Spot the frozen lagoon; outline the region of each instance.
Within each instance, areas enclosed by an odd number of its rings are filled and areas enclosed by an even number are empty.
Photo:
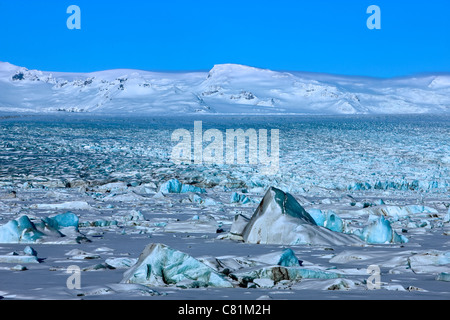
[[[0,123],[1,146],[0,155],[0,226],[25,215],[36,220],[71,211],[79,216],[80,232],[93,242],[76,244],[32,244],[42,262],[26,265],[27,271],[17,271],[14,264],[0,262],[0,296],[7,298],[45,298],[140,299],[255,299],[264,295],[277,299],[358,299],[362,298],[449,299],[450,290],[444,274],[450,272],[448,261],[450,225],[445,219],[450,201],[450,118],[446,116],[356,116],[252,117],[248,116],[222,117],[207,116],[175,118],[157,117],[140,118],[132,117],[113,118],[64,114],[56,116],[26,116],[3,118]],[[236,213],[251,217],[267,189],[272,186],[292,194],[305,209],[332,210],[344,223],[344,231],[349,232],[367,227],[371,216],[381,214],[389,221],[395,232],[408,238],[408,243],[341,246],[249,244],[217,237],[230,231]],[[217,259],[231,271],[235,267],[242,274],[272,266],[286,248],[291,248],[307,270],[339,273],[339,279],[305,279],[293,281],[267,279],[250,282],[245,289],[241,281],[235,288],[208,288],[186,289],[177,286],[147,287],[120,283],[130,263],[123,267],[109,268],[106,259],[137,259],[146,246],[152,243],[162,243],[210,265]],[[180,128],[191,130],[196,120],[202,120],[204,128],[224,131],[229,128],[280,129],[280,171],[274,176],[260,175],[258,167],[249,165],[219,166],[173,165],[169,160],[174,143],[170,139],[173,131]],[[158,194],[161,184],[175,178],[185,184],[205,189],[207,193]],[[66,288],[67,270],[70,265],[80,265],[82,289],[74,292]],[[382,289],[371,291],[366,289],[367,267],[380,265]],[[23,251],[26,244],[0,244],[0,256]],[[244,203],[230,201],[234,191],[252,200]],[[68,255],[75,248],[87,254]],[[416,206],[413,211],[400,208]]]

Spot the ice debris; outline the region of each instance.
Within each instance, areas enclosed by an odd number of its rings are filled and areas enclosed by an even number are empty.
[[[293,196],[276,188],[271,187],[266,194],[250,220],[243,229],[241,234],[236,234],[242,229],[243,219],[234,221],[241,225],[232,228],[234,234],[232,238],[237,236],[241,236],[243,241],[248,243],[263,244],[277,244],[292,245],[305,244],[328,245],[332,244],[339,245],[359,244],[361,241],[357,236],[344,234],[332,231],[317,225],[315,221],[311,216],[297,201]]]
[[[64,228],[73,227],[77,232],[78,230],[79,220],[78,216],[70,212],[60,214],[53,217],[47,217],[41,220],[45,223],[45,224],[57,230],[60,230]]]
[[[160,186],[159,192],[164,193],[162,194],[177,193],[190,193],[188,192],[197,193],[206,193],[206,190],[202,188],[191,185],[186,184],[182,184],[179,180],[175,179],[170,179],[172,180],[167,181]]]
[[[121,283],[132,283],[159,286],[174,285],[182,287],[222,287],[220,288],[232,287],[232,284],[221,275],[208,266],[198,260],[187,254],[173,249],[163,244],[150,244],[144,249],[135,265],[124,273],[124,277]]]

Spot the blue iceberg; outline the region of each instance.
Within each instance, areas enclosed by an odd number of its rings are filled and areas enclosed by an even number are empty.
[[[188,192],[197,193],[206,193],[206,190],[202,188],[191,185],[186,184],[182,184],[178,179],[172,179],[168,181],[167,181],[161,185],[159,192],[162,192],[163,194],[176,193],[190,193]]]
[[[56,240],[59,243],[66,242],[74,242],[79,243],[82,241],[90,241],[78,231],[78,218],[75,214],[68,212],[57,216],[44,218],[39,221],[32,222],[28,216],[23,216],[17,219],[10,221],[4,225],[0,226],[0,243],[5,243],[18,244],[22,243],[26,244],[47,242]],[[59,238],[65,238],[62,242]]]
[[[302,266],[302,261],[299,260],[292,249],[288,249],[284,250],[280,257],[279,261],[277,264],[277,265],[285,267],[295,267]]]
[[[390,222],[381,215],[377,216],[371,215],[369,219],[370,224],[363,229],[361,235],[360,234],[361,239],[370,244],[376,244],[399,243],[404,243],[408,242],[407,238],[403,236],[397,234],[393,229]]]
[[[185,253],[173,249],[163,244],[152,244],[147,246],[141,254],[136,264],[125,273],[122,283],[130,283],[159,286],[174,285],[193,288],[196,287],[214,287],[229,288],[233,287],[231,283],[213,269]]]
[[[231,203],[238,203],[245,204],[253,202],[247,197],[248,196],[241,194],[237,194],[239,193],[236,192],[232,193],[230,200]]]
[[[324,227],[332,231],[339,232],[343,233],[344,229],[344,223],[342,219],[333,211],[329,210],[325,212],[319,209],[311,209],[307,211],[314,220],[318,226]]]
[[[34,243],[43,237],[44,237],[44,233],[37,230],[36,227],[27,216],[23,216],[19,218],[11,221],[0,227],[0,243]]]
[[[53,217],[47,217],[41,220],[45,223],[56,230],[60,230],[64,228],[71,227],[75,228],[76,232],[77,230],[78,232],[79,220],[78,216],[70,212],[60,214]]]

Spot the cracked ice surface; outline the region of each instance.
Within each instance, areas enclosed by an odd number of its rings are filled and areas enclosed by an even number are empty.
[[[0,226],[10,226],[17,220],[28,220],[38,229],[26,228],[16,238],[28,237],[26,243],[0,243],[0,262],[1,296],[8,298],[82,298],[221,299],[256,299],[262,296],[290,299],[338,297],[360,299],[362,294],[369,298],[448,299],[450,292],[448,288],[450,233],[448,214],[450,202],[450,118],[429,116],[263,117],[122,118],[65,116],[8,117],[0,120]],[[262,176],[257,165],[174,165],[169,160],[172,148],[171,133],[180,128],[193,132],[194,121],[203,120],[203,130],[214,128],[225,133],[226,129],[280,129],[280,171],[274,176]],[[342,236],[364,234],[374,221],[381,221],[406,242],[383,238],[375,243],[346,244],[242,243],[233,233],[240,233],[254,213],[269,187],[275,187],[293,195],[318,224]],[[153,285],[120,283],[126,271],[133,267],[143,250],[149,245],[158,243],[168,246],[205,265],[231,283],[234,288],[183,289],[186,281],[175,285],[170,282]],[[71,291],[66,288],[67,266],[78,265],[82,271],[83,289]],[[48,221],[59,215],[71,223],[78,220],[78,230],[72,235],[84,237],[90,241],[75,242],[66,229],[60,229]],[[369,291],[366,286],[367,268],[370,264],[381,267],[381,290]],[[176,179],[187,193],[172,193],[166,185]],[[302,265],[280,263],[285,252],[302,261]],[[31,245],[40,257],[37,264],[34,257],[21,254],[27,245]],[[51,241],[33,241],[33,236],[41,236],[39,231]],[[373,240],[380,235],[375,231]]]

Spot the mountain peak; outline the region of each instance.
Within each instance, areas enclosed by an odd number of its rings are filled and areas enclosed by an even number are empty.
[[[279,73],[268,69],[263,69],[244,65],[238,64],[218,64],[213,67],[208,74],[208,78],[221,76],[225,75],[228,76],[241,77],[239,76],[258,75],[260,76],[265,75],[271,75]]]

